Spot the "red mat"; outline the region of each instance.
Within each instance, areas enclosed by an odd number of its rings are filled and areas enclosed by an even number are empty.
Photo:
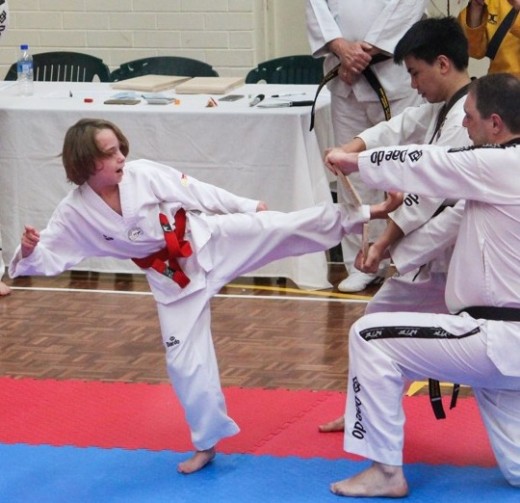
[[[166,384],[160,385],[0,378],[0,443],[12,444],[19,443],[65,446],[165,450],[180,452],[193,450],[180,406],[170,386]],[[300,391],[227,388],[225,392],[230,414],[241,427],[241,433],[219,443],[219,452],[282,456],[317,457],[332,459],[348,457],[342,448],[343,435],[339,433],[321,434],[316,430],[318,424],[338,416],[344,408],[345,398],[344,393],[321,391]],[[434,419],[427,396],[404,397],[406,416],[405,463],[420,462],[436,464],[495,466],[495,462],[474,398],[461,398],[456,408],[448,412],[448,418],[439,422]]]

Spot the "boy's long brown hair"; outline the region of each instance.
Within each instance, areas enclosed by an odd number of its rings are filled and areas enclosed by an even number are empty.
[[[105,129],[109,129],[113,131],[119,141],[121,152],[127,157],[129,150],[129,144],[128,140],[119,128],[114,124],[109,121],[102,119],[92,119],[86,118],[80,120],[75,124],[69,128],[65,136],[62,153],[62,160],[68,180],[77,185],[81,185],[87,181],[91,175],[95,174],[96,170],[96,161],[106,156],[106,154],[100,150],[96,142],[96,136],[99,131]]]

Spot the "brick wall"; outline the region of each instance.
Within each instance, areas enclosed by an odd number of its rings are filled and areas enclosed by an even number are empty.
[[[9,30],[1,36],[0,51],[0,79],[5,75],[9,67],[17,59],[19,44],[28,43],[33,53],[57,50],[68,50],[89,53],[101,58],[113,69],[123,62],[143,57],[159,55],[176,55],[198,59],[209,63],[222,75],[243,75],[263,59],[262,49],[257,32],[263,29],[263,0],[8,0],[10,15]]]

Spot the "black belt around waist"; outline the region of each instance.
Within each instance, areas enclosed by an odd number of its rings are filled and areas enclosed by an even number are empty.
[[[489,306],[472,306],[462,309],[459,313],[465,312],[475,319],[484,319],[498,321],[503,321],[520,322],[520,308],[501,307]]]
[[[384,54],[376,54],[372,59],[369,65],[364,69],[362,73],[371,87],[375,92],[382,106],[385,116],[385,120],[389,120],[391,117],[390,105],[384,89],[380,83],[377,77],[370,67],[371,66],[380,62],[385,61],[392,57]],[[341,64],[338,64],[328,72],[322,79],[317,89],[311,110],[310,132],[314,127],[315,108],[318,96],[323,87],[330,81],[338,76]]]
[[[475,319],[482,319],[498,321],[520,322],[520,308],[501,307],[491,306],[472,306],[462,309],[458,314],[465,312]],[[429,392],[431,404],[435,415],[437,419],[444,419],[446,416],[443,407],[439,380],[429,379]],[[456,382],[453,386],[452,398],[450,405],[450,409],[455,407],[460,387]]]

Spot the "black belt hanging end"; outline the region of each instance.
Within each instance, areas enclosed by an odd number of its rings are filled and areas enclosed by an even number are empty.
[[[318,96],[324,86],[331,80],[338,76],[341,64],[338,64],[333,68],[323,77],[318,86],[313,102],[311,110],[311,116],[310,127],[309,131],[312,131],[314,127],[315,109],[316,104]]]
[[[440,384],[438,380],[432,379],[428,379],[430,402],[436,419],[445,419],[446,416],[442,402],[442,397]],[[450,403],[450,410],[456,407],[457,399],[459,394],[460,388],[460,384],[454,383],[453,386],[452,395]]]
[[[443,407],[442,400],[440,385],[439,381],[434,379],[428,379],[429,389],[429,393],[431,405],[436,418],[437,419],[445,419],[446,415]]]

